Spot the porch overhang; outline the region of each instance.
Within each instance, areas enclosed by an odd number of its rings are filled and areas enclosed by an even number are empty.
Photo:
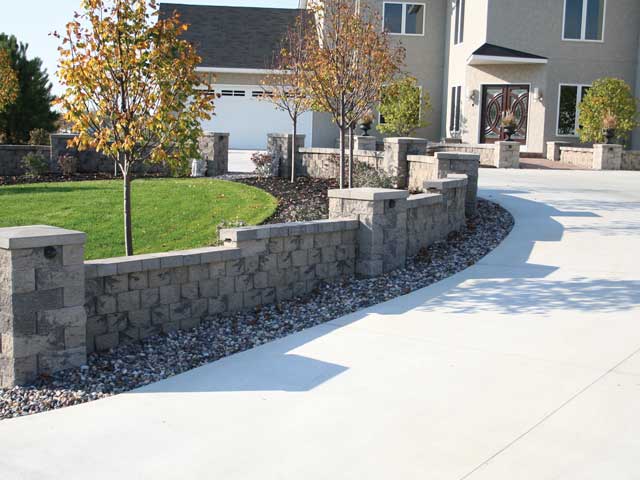
[[[513,64],[548,64],[548,58],[529,53],[490,44],[486,43],[471,54],[467,60],[467,65],[490,65]]]

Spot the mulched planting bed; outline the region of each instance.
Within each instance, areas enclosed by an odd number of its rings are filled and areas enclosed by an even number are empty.
[[[275,177],[263,178],[251,177],[249,178],[239,178],[234,181],[262,189],[266,191],[278,199],[279,205],[275,213],[265,223],[272,224],[299,221],[310,221],[328,218],[328,197],[327,190],[337,188],[337,182],[333,180],[316,179],[305,177],[299,177],[294,184],[284,178]]]
[[[31,386],[0,390],[0,418],[8,418],[31,414],[81,403],[123,392],[178,374],[232,354],[246,350],[301,330],[321,324],[347,314],[420,289],[450,276],[475,263],[492,250],[508,235],[514,224],[513,218],[506,210],[491,202],[480,200],[477,217],[469,221],[463,230],[453,234],[445,241],[432,245],[419,256],[409,261],[406,268],[372,279],[349,279],[335,285],[323,285],[309,296],[266,306],[256,311],[215,317],[207,320],[195,329],[151,337],[141,342],[121,346],[107,353],[90,355],[86,367],[70,370],[40,380]]]

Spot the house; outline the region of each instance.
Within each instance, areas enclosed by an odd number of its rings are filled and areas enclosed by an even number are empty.
[[[519,126],[514,139],[521,143],[523,152],[543,153],[547,141],[577,142],[577,106],[593,81],[606,75],[622,78],[640,94],[640,2],[636,0],[354,0],[354,4],[368,2],[381,15],[381,26],[407,49],[406,70],[417,78],[421,90],[429,92],[433,108],[427,120],[430,124],[415,135],[433,140],[457,136],[467,143],[492,143],[503,138],[499,123],[504,111],[514,111]],[[197,6],[162,4],[161,10],[177,10],[185,22],[191,25],[186,37],[196,43],[203,58],[202,74],[216,74],[216,92],[222,95],[217,104],[217,116],[204,127],[208,130],[229,131],[232,148],[264,148],[267,133],[290,131],[288,116],[259,98],[261,78],[269,72],[269,62],[285,31],[306,8],[306,0],[301,0],[298,9]],[[326,114],[308,112],[302,120],[300,131],[306,135],[306,144],[321,147],[334,147],[338,132]],[[640,149],[640,130],[633,134],[633,146]]]

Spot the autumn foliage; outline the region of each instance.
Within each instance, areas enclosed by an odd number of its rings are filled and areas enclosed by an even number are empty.
[[[202,133],[200,119],[209,119],[213,109],[210,97],[206,97],[198,87],[202,83],[195,70],[201,60],[192,45],[180,36],[189,27],[180,22],[177,13],[161,18],[155,0],[82,0],[81,10],[67,26],[65,33],[56,35],[62,40],[58,74],[65,90],[58,103],[73,131],[79,134],[72,142],[80,149],[94,149],[113,159],[124,179],[125,229],[126,255],[133,254],[130,186],[132,165],[137,162],[162,162],[179,169],[187,159],[198,156],[198,139]]]
[[[0,48],[0,112],[4,111],[11,104],[16,101],[19,91],[18,76],[12,66],[11,60],[8,51]]]
[[[316,44],[309,51],[305,61],[304,93],[312,100],[314,109],[331,113],[334,121],[340,130],[340,187],[345,187],[345,134],[365,113],[380,102],[383,86],[399,72],[405,57],[405,50],[392,42],[389,34],[380,28],[382,22],[378,14],[363,2],[354,2],[350,0],[316,0],[308,6],[315,17],[315,27],[308,42]],[[350,162],[348,180],[351,185],[352,162]]]

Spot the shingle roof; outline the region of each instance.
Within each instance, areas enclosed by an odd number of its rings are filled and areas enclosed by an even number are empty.
[[[161,3],[160,8],[161,15],[167,15],[175,11],[179,12],[181,21],[191,26],[183,37],[194,44],[203,60],[201,66],[208,67],[260,69],[268,68],[274,53],[280,48],[280,44],[289,26],[294,24],[297,17],[306,10],[298,9],[266,8],[190,5],[166,3]]]
[[[500,57],[523,58],[540,59],[547,59],[544,57],[516,50],[487,43],[486,43],[472,53],[475,55],[493,56]]]

